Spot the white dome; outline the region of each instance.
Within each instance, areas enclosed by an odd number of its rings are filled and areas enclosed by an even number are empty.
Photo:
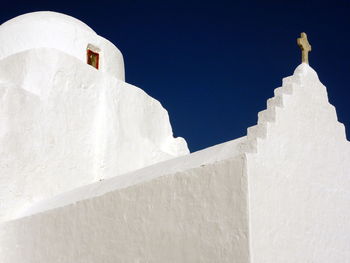
[[[0,60],[6,57],[28,50],[42,48],[52,48],[60,51],[77,58],[86,64],[87,58],[87,49],[92,47],[99,52],[99,71],[108,73],[121,80],[124,80],[124,66],[123,57],[120,51],[110,42],[102,37],[98,36],[91,28],[82,22],[70,16],[54,12],[48,12],[37,12],[25,14],[12,19],[4,23],[0,27]]]
[[[40,23],[44,24],[48,27],[48,24],[53,24],[78,28],[81,30],[85,30],[89,32],[95,33],[91,28],[81,21],[73,17],[63,14],[55,12],[47,11],[39,11],[41,12],[26,13],[28,14],[21,15],[9,20],[0,26],[8,26],[17,25],[17,26],[21,24],[26,25],[29,23]]]

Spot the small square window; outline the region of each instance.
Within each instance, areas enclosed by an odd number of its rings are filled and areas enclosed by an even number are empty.
[[[96,68],[97,69],[99,69],[99,53],[93,51],[89,49],[87,49],[87,64],[88,64]]]

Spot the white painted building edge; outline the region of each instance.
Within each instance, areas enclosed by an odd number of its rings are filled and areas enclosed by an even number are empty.
[[[88,242],[95,240],[99,243],[92,252],[88,253],[93,263],[102,254],[109,256],[110,263],[118,257],[164,261],[164,255],[155,240],[159,240],[158,231],[153,232],[154,227],[164,226],[161,236],[164,240],[164,251],[171,253],[185,251],[172,245],[171,233],[185,225],[196,226],[212,222],[209,217],[203,217],[198,221],[193,222],[193,217],[189,216],[186,220],[176,220],[167,203],[152,210],[154,200],[161,201],[154,191],[143,191],[148,187],[152,189],[165,189],[166,195],[173,200],[184,198],[184,203],[176,208],[190,214],[192,210],[187,206],[193,200],[191,196],[184,196],[173,194],[187,186],[194,193],[203,193],[208,185],[215,185],[216,177],[225,169],[233,169],[225,175],[238,174],[247,176],[249,191],[235,201],[245,204],[244,197],[249,197],[249,209],[234,210],[236,215],[242,216],[243,221],[234,227],[225,228],[225,232],[239,233],[237,241],[250,240],[250,250],[244,250],[244,255],[238,252],[233,255],[224,254],[205,254],[215,250],[206,249],[204,255],[212,262],[221,258],[243,262],[302,262],[306,259],[310,262],[329,262],[333,257],[339,262],[345,262],[350,258],[348,236],[341,233],[348,233],[350,219],[347,210],[350,201],[347,189],[349,188],[349,143],[345,137],[344,126],[338,123],[334,108],[328,102],[326,90],[318,81],[316,73],[307,65],[302,65],[297,68],[295,76],[284,79],[284,86],[275,90],[275,98],[268,101],[268,109],[259,114],[258,127],[248,129],[248,136],[183,157],[154,165],[135,172],[80,188],[39,204],[22,214],[21,218],[1,224],[3,250],[0,254],[6,259],[18,259],[18,255],[26,254],[31,261],[35,257],[32,252],[40,248],[46,238],[56,234],[66,233],[76,239],[69,255],[65,254],[65,258],[83,260],[73,251],[81,251],[80,244],[85,242],[83,236],[93,237]],[[36,249],[26,242],[27,238],[32,237],[31,228],[44,226],[48,227],[35,239],[38,245]],[[105,254],[106,245],[116,248],[124,247],[125,240],[119,231],[132,240],[127,242],[129,249],[117,254]],[[222,242],[219,223],[217,231],[211,233],[211,245],[218,241],[222,249],[236,243]],[[154,222],[140,219],[151,210],[155,213],[167,210],[167,217],[162,213]],[[196,182],[182,184],[175,187],[173,182],[182,178],[190,178],[194,171],[198,171]],[[187,246],[193,253],[198,242],[210,240],[197,236]],[[245,164],[239,169],[231,167],[230,162],[238,159]],[[132,244],[141,237],[141,250],[136,253]],[[111,211],[124,220],[119,222],[114,215],[110,219],[106,211]],[[55,247],[49,247],[50,255],[60,253]],[[47,260],[51,257],[44,252],[36,255]],[[130,217],[125,215],[124,209],[136,212]],[[220,209],[220,204],[203,202],[203,203]],[[59,240],[59,247],[65,251],[66,243]],[[231,210],[225,205],[226,213],[222,217],[228,216]],[[124,200],[117,206],[114,201],[120,198]],[[192,261],[181,258],[183,254],[177,253],[184,263]],[[230,197],[242,192],[235,189]],[[236,182],[226,188],[241,186]],[[211,210],[195,210],[204,214]],[[312,230],[311,235],[304,235],[308,229]],[[202,254],[190,255],[193,260]],[[323,175],[313,179],[308,176]],[[210,174],[211,180],[203,179]],[[218,194],[217,190],[206,193]],[[180,231],[180,237],[187,234]],[[159,250],[152,250],[153,244]],[[288,161],[284,168],[280,165]],[[118,227],[120,222],[126,227]],[[330,185],[334,191],[328,191]],[[64,222],[76,222],[71,225]],[[111,237],[106,229],[113,233]],[[57,224],[63,228],[56,229]],[[146,246],[151,242],[151,247]]]
[[[243,137],[235,140],[224,143],[187,155],[175,158],[146,167],[139,170],[128,173],[78,188],[33,205],[33,206],[19,214],[19,218],[24,217],[43,212],[53,209],[66,206],[86,199],[90,199],[120,189],[127,188],[135,185],[153,180],[159,177],[180,173],[198,167],[202,167],[207,165],[234,158],[240,154],[238,146],[247,138]]]
[[[298,66],[293,75],[283,79],[283,86],[274,90],[275,96],[267,101],[267,109],[258,113],[258,124],[248,129],[248,140],[254,140],[255,151],[247,153],[247,165],[249,196],[249,205],[251,257],[252,262],[267,263],[273,262],[280,263],[313,262],[323,263],[336,262],[350,262],[350,215],[349,211],[350,203],[350,144],[346,137],[344,125],[338,121],[335,107],[329,103],[326,87],[321,83],[315,71],[307,63]]]
[[[100,57],[99,68],[101,72],[105,72],[121,80],[125,80],[124,61],[121,53],[116,46],[106,39],[96,34],[92,29],[82,22],[70,16],[54,12],[43,11],[25,14],[12,19],[4,23],[0,27],[0,60],[17,53],[37,48],[54,48],[77,58],[85,63],[87,60],[87,49],[89,45],[94,47],[99,50]]]
[[[194,153],[190,155],[180,157],[153,165],[142,169],[100,182],[94,183],[60,195],[48,200],[36,204],[28,210],[23,212],[20,216],[26,216],[63,206],[79,201],[83,199],[87,199],[104,194],[110,191],[127,187],[143,182],[151,180],[161,176],[178,172],[203,165],[231,158],[239,154],[244,154],[247,149],[245,146],[248,144],[257,145],[251,141],[260,139],[262,134],[266,132],[255,133],[250,127],[248,130],[248,137],[244,137]],[[294,75],[297,77],[309,74],[317,75],[308,65],[302,64],[295,71]],[[259,120],[261,126],[266,128],[266,125]]]
[[[166,256],[160,248],[158,240],[165,239],[163,250],[169,253],[188,251],[188,258],[179,252],[176,259],[189,262],[199,256],[212,262],[223,256],[228,256],[227,251],[219,249],[230,247],[233,243],[238,247],[249,240],[249,250],[245,247],[226,259],[235,259],[241,262],[279,262],[283,263],[308,262],[347,262],[350,258],[350,236],[343,233],[350,233],[349,193],[350,183],[350,144],[346,139],[344,126],[338,122],[334,106],[329,105],[326,88],[320,83],[315,70],[303,63],[295,71],[293,76],[284,79],[282,87],[275,90],[275,97],[267,101],[267,109],[258,114],[258,124],[248,129],[247,136],[186,156],[156,164],[139,170],[85,186],[36,203],[28,210],[24,210],[16,219],[0,224],[0,258],[5,262],[20,262],[24,260],[34,262],[48,262],[54,253],[56,260],[64,259],[85,262],[84,255],[92,255],[91,263],[106,255],[110,261],[115,259],[113,254],[106,254],[105,246],[124,248],[117,257],[132,257],[142,260],[144,255],[150,260],[159,255],[158,261],[164,262]],[[20,85],[16,86],[11,83],[1,83],[0,88],[9,91],[23,102],[30,102],[29,107],[38,104],[40,93],[29,92],[33,85],[24,92]],[[22,47],[15,46],[13,53],[1,61],[29,52],[36,57],[36,51],[44,51],[39,46],[28,51],[18,52]],[[199,231],[203,239],[196,237],[196,233],[191,232],[191,242],[187,243],[186,234],[198,225],[204,226]],[[236,215],[240,219],[229,226],[220,219]],[[174,232],[183,247],[170,246]],[[82,26],[72,24],[73,28],[81,32],[94,34]],[[223,213],[213,221],[211,212],[218,208]],[[102,78],[105,83],[118,83],[114,79]],[[223,203],[210,200],[211,194],[216,196]],[[223,188],[232,195],[220,195]],[[71,65],[77,65],[73,59],[67,59]],[[87,241],[92,243],[86,246],[86,236],[93,237]],[[173,214],[168,204],[175,209],[178,213]],[[245,175],[248,179],[249,194],[246,186]],[[154,193],[160,193],[165,203]],[[68,245],[66,238],[73,242],[72,246]],[[133,246],[135,239],[141,246]],[[49,239],[51,245],[43,247]],[[156,232],[160,225],[163,232]],[[220,188],[216,183],[220,176]],[[56,53],[46,49],[47,54]],[[67,78],[55,79],[64,82]],[[247,209],[247,198],[249,198],[249,209]],[[130,239],[124,245],[125,237]],[[215,251],[215,258],[209,251]],[[236,243],[230,234],[237,238]],[[93,247],[95,252],[88,253]],[[233,183],[230,179],[239,179]],[[148,247],[148,241],[154,242]],[[113,210],[113,217],[108,213]]]
[[[146,182],[139,183],[126,188],[112,190],[105,194],[85,199],[72,204],[1,224],[0,229],[0,260],[9,263],[55,263],[61,262],[92,263],[103,262],[107,263],[122,262],[225,262],[249,263],[247,193],[247,184],[244,172],[244,156],[239,155],[235,157],[158,177]]]
[[[0,119],[2,123],[0,127],[0,171],[2,175],[0,197],[1,202],[0,219],[5,220],[16,217],[19,211],[32,204],[78,187],[135,170],[162,161],[189,153],[186,142],[182,137],[174,138],[168,114],[159,102],[140,89],[116,78],[107,73],[101,72],[81,61],[75,57],[53,48],[36,48],[11,55],[0,61]]]

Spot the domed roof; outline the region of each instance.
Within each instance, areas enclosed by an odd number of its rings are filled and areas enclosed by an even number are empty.
[[[83,30],[93,33],[95,33],[91,28],[81,21],[73,17],[60,13],[49,11],[40,11],[38,12],[34,12],[21,15],[9,20],[1,25],[2,27],[4,26],[21,25],[19,24],[27,25],[32,23],[39,24],[37,23],[51,24],[55,24],[59,25],[59,24],[72,26],[77,28]]]
[[[121,80],[124,80],[124,63],[122,53],[111,42],[95,33],[89,26],[79,20],[67,15],[55,12],[45,11],[41,11],[22,15],[14,18],[0,25],[0,60],[9,56],[35,49],[51,49],[58,50],[76,58],[87,65],[87,50],[92,48],[99,53],[99,71],[108,73]],[[51,59],[49,56],[47,59]]]

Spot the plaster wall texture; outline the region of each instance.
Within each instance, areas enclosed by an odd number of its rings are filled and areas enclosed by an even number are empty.
[[[7,220],[16,217],[17,213],[34,203],[66,191],[106,178],[129,172],[168,159],[187,154],[188,150],[185,140],[181,138],[174,139],[167,111],[154,99],[138,88],[99,71],[74,57],[55,49],[37,48],[12,55],[0,61],[0,69],[0,221]]]
[[[12,19],[4,23],[0,27],[0,60],[6,57],[17,53],[36,48],[54,48],[77,58],[86,64],[86,52],[88,45],[92,45],[100,50],[100,71],[107,73],[121,80],[125,80],[124,63],[122,54],[112,43],[102,37],[98,36],[92,29],[82,22],[70,16],[54,12],[43,11],[25,14]]]
[[[125,188],[152,180],[165,175],[177,174],[188,170],[204,166],[237,157],[241,153],[238,146],[244,141],[246,140],[246,136],[238,139],[214,146],[197,152],[171,159],[128,173],[106,179],[98,182],[83,186],[33,204],[20,212],[17,218],[28,216],[69,205],[87,199],[91,199],[119,189]]]
[[[17,219],[0,224],[0,261],[10,262],[200,262],[349,262],[349,234],[350,229],[349,204],[350,169],[349,165],[350,147],[345,135],[344,126],[338,122],[334,107],[329,104],[325,87],[320,83],[317,75],[308,65],[302,64],[296,70],[293,76],[284,79],[282,87],[275,90],[275,97],[267,101],[267,109],[258,114],[258,125],[248,128],[247,136],[199,152],[166,161],[132,172],[81,187],[36,203],[22,210]]]
[[[252,262],[280,263],[311,262],[350,262],[350,193],[350,144],[346,138],[344,125],[338,122],[335,108],[329,104],[326,89],[320,82],[316,73],[308,64],[301,64],[295,71],[293,76],[284,79],[282,87],[275,90],[275,96],[267,102],[268,109],[259,113],[258,125],[248,130],[248,136],[256,139],[256,151],[247,154],[247,161],[249,188],[249,201],[250,235]]]
[[[168,115],[161,105],[138,88],[124,82],[124,68],[122,56],[118,49],[83,23],[71,17],[51,12],[38,12],[18,17],[0,26],[0,256],[0,262],[201,262],[284,262],[350,262],[350,194],[350,145],[346,138],[344,126],[338,122],[335,109],[328,101],[326,88],[321,84],[315,71],[304,63],[295,70],[294,75],[283,80],[283,86],[275,90],[275,96],[267,101],[267,109],[259,113],[257,125],[249,128],[245,137],[189,155],[186,143],[182,138],[173,138]],[[86,64],[86,48],[90,44],[101,49],[101,71]]]
[[[249,244],[247,204],[247,179],[244,173],[245,159],[243,154],[228,159],[168,174],[130,186],[115,189],[95,197],[88,186],[81,188],[92,197],[65,206],[27,217],[0,224],[0,261],[10,263],[73,262],[77,263],[118,262],[229,262],[245,263],[249,261]],[[190,155],[179,159],[196,162],[207,161]],[[106,185],[113,184],[114,178],[94,184]],[[182,166],[178,159],[177,166]],[[175,162],[171,160],[164,163]]]

